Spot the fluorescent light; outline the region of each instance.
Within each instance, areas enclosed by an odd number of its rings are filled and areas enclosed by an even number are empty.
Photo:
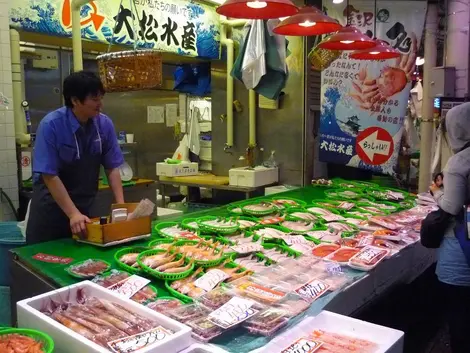
[[[344,2],[344,0],[333,0],[333,3],[336,4],[340,4]]]

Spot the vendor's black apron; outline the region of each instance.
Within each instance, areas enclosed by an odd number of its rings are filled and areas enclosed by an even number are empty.
[[[75,157],[72,162],[65,165],[61,168],[58,175],[65,187],[75,205],[81,213],[88,216],[91,207],[97,192],[101,161],[101,153],[92,153],[90,147],[86,144],[82,144],[83,147],[80,152],[80,157],[78,160],[75,146],[66,146],[58,153],[75,153]],[[33,244],[62,238],[71,237],[70,220],[55,201],[43,181],[41,176],[39,181],[34,183],[33,188],[33,197],[31,202],[29,218],[27,226],[27,244]]]

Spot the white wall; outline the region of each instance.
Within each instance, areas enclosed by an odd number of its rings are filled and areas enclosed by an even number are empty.
[[[18,206],[18,184],[17,167],[13,108],[12,99],[12,82],[9,27],[9,4],[12,0],[0,0],[0,92],[10,101],[7,106],[0,104],[0,186],[12,200],[16,209]],[[0,208],[0,220],[13,220],[13,212],[4,199]]]

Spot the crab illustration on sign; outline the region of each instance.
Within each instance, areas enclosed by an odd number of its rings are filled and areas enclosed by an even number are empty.
[[[82,18],[80,23],[81,27],[86,26],[92,23],[95,30],[98,31],[101,27],[105,19],[106,18],[98,13],[98,8],[94,0],[85,5],[91,6],[91,10],[85,18]],[[62,25],[66,28],[71,28],[72,24],[71,17],[71,4],[72,0],[64,0],[62,7],[62,12],[61,19]]]
[[[357,154],[362,161],[371,165],[380,165],[387,162],[393,154],[394,148],[393,138],[387,130],[379,127],[369,127],[363,131],[357,136],[356,143],[356,148]]]

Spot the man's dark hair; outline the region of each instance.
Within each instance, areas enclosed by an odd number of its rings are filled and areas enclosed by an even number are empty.
[[[95,73],[87,71],[79,71],[71,74],[64,80],[63,87],[63,94],[66,106],[71,108],[73,107],[72,98],[76,98],[83,103],[88,96],[94,97],[105,94],[105,90],[103,85],[99,77]]]

